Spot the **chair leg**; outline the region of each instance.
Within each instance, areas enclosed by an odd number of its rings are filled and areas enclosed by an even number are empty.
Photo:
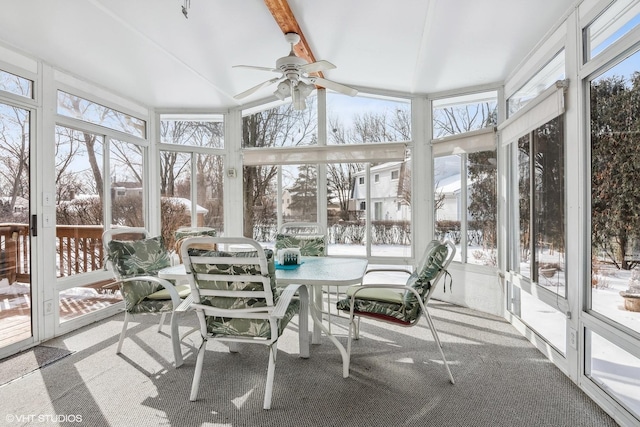
[[[157,332],[160,333],[162,329],[162,325],[163,326],[166,319],[166,312],[162,312],[164,313],[161,313],[161,317],[158,325]]]
[[[299,331],[299,354],[301,358],[309,358],[310,351],[309,326],[308,324],[309,320],[309,303],[308,288],[302,288],[299,292],[300,304],[299,315],[298,313],[299,323],[298,327]]]
[[[204,336],[202,342],[199,348],[196,362],[192,384],[190,397],[190,401],[195,401],[197,398],[200,380],[202,372],[203,365],[204,355],[206,351],[206,346],[207,340]]]
[[[270,347],[268,368],[264,401],[264,405],[263,407],[267,410],[271,408],[272,392],[274,380],[275,368],[277,352],[277,340]]]
[[[183,359],[180,342],[181,342],[179,333],[177,317],[176,312],[172,312],[171,317],[171,339],[173,348],[175,364],[176,368],[180,367],[183,363]],[[163,317],[164,315],[167,313],[163,313]]]
[[[423,310],[436,344],[440,352],[446,370],[450,379],[451,384],[455,384],[455,382],[447,361],[445,355],[443,351],[442,346],[435,327],[434,323],[426,309]]]
[[[354,317],[351,317],[349,323],[348,337],[347,346],[347,363],[346,370],[347,374],[349,373],[350,365],[351,350],[352,340],[352,334],[353,330],[355,327],[355,321]]]
[[[125,337],[129,319],[129,312],[125,311],[125,315],[124,319],[123,326],[119,339],[118,345],[117,347],[116,354],[120,354],[123,343]]]

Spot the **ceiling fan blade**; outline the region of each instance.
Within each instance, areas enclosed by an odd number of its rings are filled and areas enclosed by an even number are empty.
[[[261,83],[243,92],[238,94],[233,97],[234,99],[239,100],[243,98],[252,94],[262,88],[274,83],[280,79],[281,78],[278,77],[271,79]]]
[[[355,96],[358,92],[357,90],[342,84],[338,83],[319,77],[312,76],[307,79],[312,83],[325,88],[330,89],[343,94],[350,96]]]
[[[244,68],[256,70],[265,71],[276,72],[280,72],[280,70],[268,67],[264,67],[247,65],[235,65],[231,67],[234,68]]]
[[[310,73],[323,71],[337,68],[336,66],[329,62],[325,60],[321,60],[316,62],[311,63],[300,66],[301,72],[306,73]]]

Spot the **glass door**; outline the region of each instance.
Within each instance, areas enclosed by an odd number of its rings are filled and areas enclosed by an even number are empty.
[[[6,103],[0,102],[0,317],[0,349],[33,338],[33,324],[31,275],[30,214],[30,127],[31,114],[30,110]]]

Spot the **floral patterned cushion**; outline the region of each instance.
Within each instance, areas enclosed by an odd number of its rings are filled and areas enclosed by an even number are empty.
[[[181,247],[184,241],[189,238],[194,237],[217,237],[217,230],[209,227],[183,227],[176,230],[174,234],[175,244],[175,252],[178,256],[180,263],[182,263]]]
[[[431,287],[431,282],[442,268],[447,258],[449,250],[447,246],[443,244],[438,244],[426,253],[420,268],[411,275],[407,281],[406,285],[412,287],[421,295],[423,300]],[[413,293],[406,291],[404,297],[405,304],[410,305],[419,305]]]
[[[166,300],[171,299],[170,292],[165,288],[163,288],[147,296],[147,299],[158,300]],[[184,284],[180,285],[173,286],[177,292],[179,297],[183,299],[190,295],[191,292],[189,284]]]
[[[135,304],[130,304],[130,301],[135,299],[135,291],[128,290],[130,291],[124,291],[126,308],[129,313],[134,314],[156,313],[167,312],[171,312],[173,309],[173,304],[171,299],[159,300],[152,300],[144,297]],[[144,284],[149,282],[140,282]],[[128,295],[130,298],[126,299]]]
[[[198,237],[203,236],[212,237],[216,237],[217,233],[216,229],[205,227],[184,227],[186,228],[181,228],[175,231],[175,238],[176,242],[181,239],[188,237]]]
[[[170,266],[170,258],[164,246],[161,236],[151,238],[129,241],[112,240],[108,242],[107,257],[113,265],[117,279],[125,279],[142,275],[156,276],[160,269]],[[122,292],[127,311],[134,313],[147,313],[171,310],[171,300],[165,300],[145,301],[147,296],[164,288],[158,283],[141,280],[127,282],[122,285]]]
[[[403,324],[410,324],[417,318],[416,313],[410,310],[402,303],[393,303],[386,301],[378,301],[359,298],[358,294],[354,304],[354,312],[355,314]],[[345,298],[337,302],[337,309],[348,313],[350,309],[351,298]]]
[[[325,255],[326,240],[324,235],[319,234],[307,235],[283,234],[280,233],[276,235],[276,241],[275,246],[276,250],[286,248],[294,248],[292,247],[300,248],[301,255],[306,256],[321,256]]]
[[[416,321],[421,314],[420,304],[412,292],[406,291],[400,297],[384,292],[372,292],[367,290],[357,293],[354,304],[354,313],[383,320],[405,324],[410,324]],[[440,244],[433,247],[426,255],[421,269],[412,273],[408,279],[405,285],[413,288],[419,293],[424,301],[431,286],[431,282],[442,268],[448,255],[448,246]],[[348,297],[337,302],[337,309],[343,311],[350,312],[352,290],[348,288]]]
[[[227,281],[209,281],[197,279],[197,274],[201,273],[237,275],[246,274],[261,274],[256,266],[236,264],[230,259],[229,265],[191,264],[199,288],[206,289],[239,290],[263,290],[262,282],[233,281],[232,277]],[[246,336],[270,338],[272,334],[268,320],[258,319],[226,318],[207,316],[207,331],[211,334]],[[267,305],[266,300],[259,298],[208,297],[201,297],[201,303],[215,307],[227,309],[235,309],[251,307],[263,307]],[[211,251],[195,248],[189,248],[189,256],[197,256],[250,257],[257,257],[257,252],[253,251],[247,252],[233,252]],[[270,280],[270,284],[274,299],[274,306],[277,302],[281,291],[276,286],[274,256],[273,251],[269,249],[265,249]],[[278,335],[282,333],[290,320],[299,311],[299,300],[295,299],[289,304],[285,317],[279,322]]]

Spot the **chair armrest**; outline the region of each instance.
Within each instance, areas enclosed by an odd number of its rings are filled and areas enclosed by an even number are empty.
[[[375,268],[373,269],[369,269],[365,272],[365,276],[370,273],[384,272],[401,273],[405,273],[411,275],[412,271],[402,268],[403,269],[387,268]]]
[[[194,295],[190,294],[180,303],[180,305],[174,309],[176,310],[174,311],[183,312],[187,311],[191,309],[191,305],[194,303],[193,296]]]
[[[122,283],[122,281],[117,280],[103,285],[102,284],[101,288],[105,289],[111,288],[120,287]]]
[[[308,300],[308,291],[306,285],[299,285],[294,284],[286,286],[282,292],[275,307],[271,314],[274,317],[278,319],[282,319],[286,313],[288,307],[295,294],[298,293],[302,299],[301,303],[306,303]]]
[[[353,293],[348,298],[354,299],[356,294],[366,289],[373,289],[375,288],[380,289],[405,290],[415,290],[410,287],[405,285],[393,284],[367,284],[365,285],[353,285],[348,289],[353,289]]]
[[[137,276],[119,280],[120,283],[123,283],[135,281],[144,281],[153,282],[159,284],[168,291],[171,298],[174,310],[182,303],[182,299],[179,296],[173,284],[167,280],[163,279],[153,276]]]

